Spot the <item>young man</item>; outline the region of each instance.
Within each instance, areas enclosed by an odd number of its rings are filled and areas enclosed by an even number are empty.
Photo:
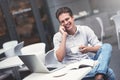
[[[92,29],[87,26],[75,25],[74,20],[73,14],[70,8],[66,7],[61,7],[63,8],[59,8],[56,13],[56,17],[58,20],[60,24],[59,28],[59,32],[57,32],[54,36],[53,40],[54,44],[55,56],[59,62],[61,62],[65,64],[68,64],[76,61],[80,61],[82,59],[90,59],[90,58],[94,60],[98,60],[99,62],[99,63],[87,76],[91,77],[95,77],[95,80],[106,80],[107,77],[107,80],[115,80],[115,76],[112,70],[113,69],[108,68],[111,54],[112,50],[112,46],[109,44],[103,44],[100,42],[95,34]],[[94,58],[89,57],[88,52],[94,52],[95,54]],[[72,49],[76,47],[78,47],[78,51],[75,51]],[[89,43],[92,46],[88,46]]]

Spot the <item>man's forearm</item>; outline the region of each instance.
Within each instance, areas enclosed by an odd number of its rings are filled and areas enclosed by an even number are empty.
[[[88,52],[97,52],[101,46],[89,46],[88,48]]]
[[[63,59],[65,55],[66,51],[66,36],[62,36],[62,40],[60,46],[56,52],[56,55],[59,62],[60,60],[60,63]]]
[[[91,52],[97,52],[100,47],[101,46],[86,46],[82,45],[84,46],[80,46],[80,52],[84,53]]]

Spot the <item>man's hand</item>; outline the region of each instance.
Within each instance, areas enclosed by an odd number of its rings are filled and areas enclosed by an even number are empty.
[[[88,46],[85,46],[83,45],[79,47],[80,52],[85,53],[89,52],[88,51]]]
[[[63,35],[67,36],[68,34],[63,26],[60,26],[59,28],[59,32]]]
[[[91,52],[97,52],[100,47],[101,46],[89,46],[81,45],[79,48],[80,52],[84,53]]]

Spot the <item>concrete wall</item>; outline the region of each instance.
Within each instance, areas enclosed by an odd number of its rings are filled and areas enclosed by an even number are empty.
[[[55,14],[56,10],[60,7],[66,6],[71,8],[74,14],[78,14],[80,12],[78,11],[83,11],[84,10],[90,13],[91,11],[90,5],[89,4],[89,0],[47,0],[49,9],[50,9],[51,16],[55,31],[58,31],[59,25],[59,23],[55,16]]]
[[[94,8],[96,8],[100,10],[102,12],[117,12],[115,11],[120,10],[120,0],[91,0],[91,4],[92,8],[96,9]]]
[[[120,0],[47,0],[49,9],[50,9],[51,16],[55,31],[57,32],[58,30],[59,24],[55,16],[55,13],[58,8],[64,6],[70,7],[72,10],[74,14],[78,14],[79,11],[83,11],[84,10],[90,13],[95,9],[97,9],[101,12],[99,13],[104,13],[104,12],[108,14],[108,18],[110,18],[114,13],[115,15],[116,11],[120,10]]]

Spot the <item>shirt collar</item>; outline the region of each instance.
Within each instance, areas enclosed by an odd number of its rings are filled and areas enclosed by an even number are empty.
[[[68,37],[73,36],[75,36],[80,33],[80,31],[77,25],[76,24],[77,29],[74,35],[69,35],[68,33]]]

